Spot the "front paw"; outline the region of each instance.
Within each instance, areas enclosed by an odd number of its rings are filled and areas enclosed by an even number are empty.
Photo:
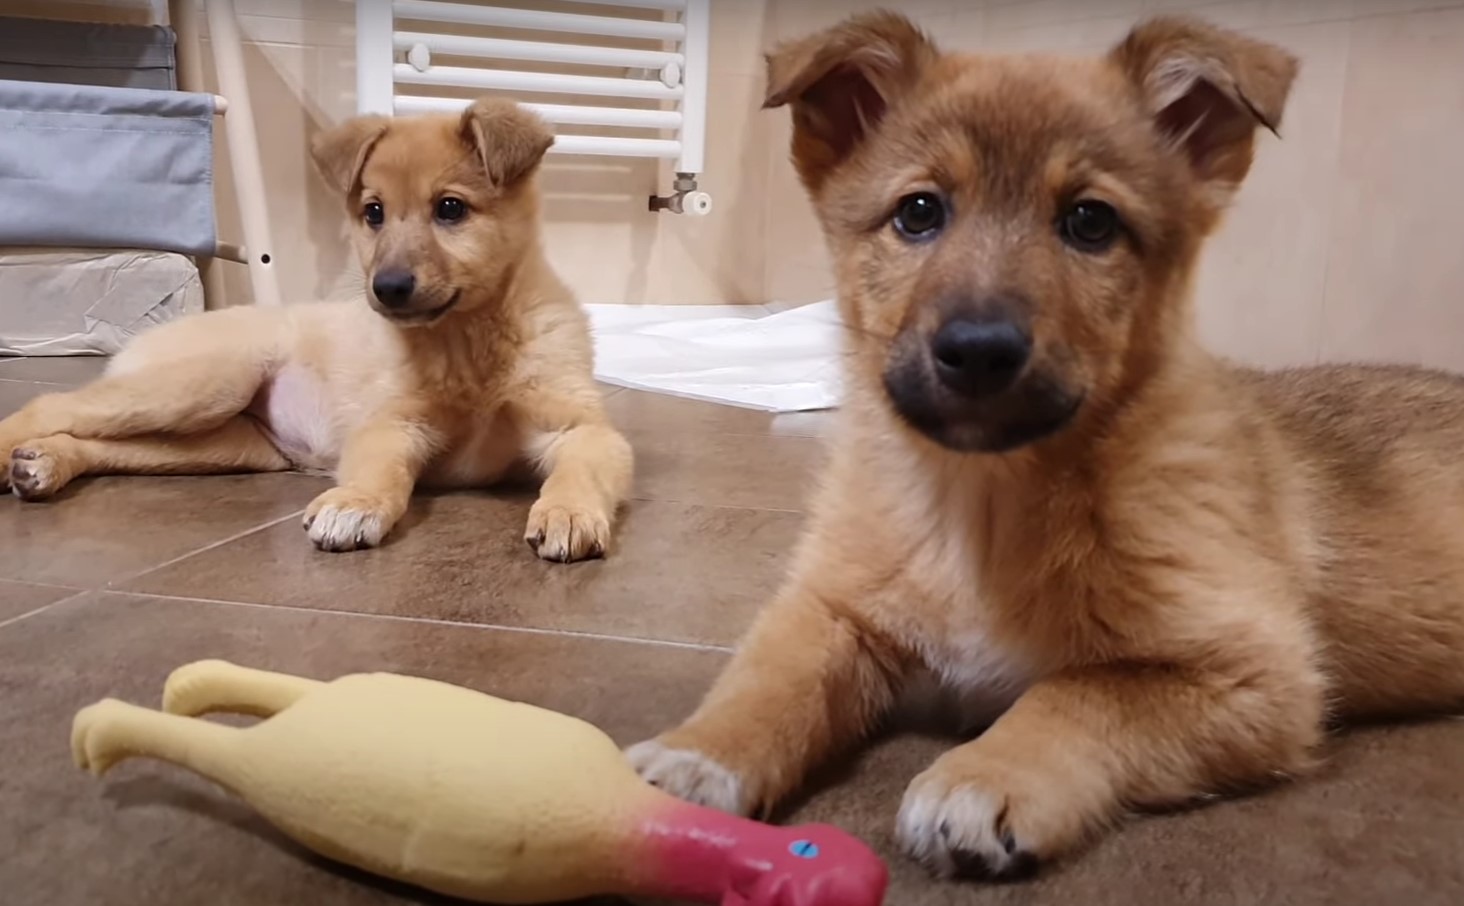
[[[685,801],[737,815],[749,815],[752,810],[745,795],[746,785],[736,773],[709,757],[691,749],[672,748],[658,740],[651,740],[634,745],[625,751],[626,757],[645,781]]]
[[[610,534],[610,520],[608,515],[596,508],[559,503],[541,498],[531,507],[525,531],[525,540],[541,559],[563,563],[603,557],[608,546]]]
[[[377,547],[395,522],[391,504],[374,495],[344,487],[336,487],[318,496],[306,509],[303,524],[313,544],[322,551],[341,552]]]
[[[1017,880],[1034,874],[1039,864],[1078,844],[1089,829],[1106,817],[1107,801],[1096,787],[1084,789],[1085,777],[1045,769],[1032,762],[994,759],[979,752],[979,741],[946,754],[909,785],[897,817],[897,837],[904,850],[939,876],[995,880]]]

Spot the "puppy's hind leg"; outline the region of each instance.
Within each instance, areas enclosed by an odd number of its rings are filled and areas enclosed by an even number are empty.
[[[10,482],[15,495],[26,500],[42,500],[58,492],[73,479],[88,474],[219,474],[289,470],[291,464],[248,416],[235,416],[216,428],[189,434],[154,434],[114,439],[78,438],[65,433],[24,442],[12,452],[9,467]]]
[[[107,375],[76,390],[39,396],[0,424],[0,491],[8,485],[12,451],[27,441],[64,434],[79,438],[118,438],[157,433],[186,434],[216,428],[245,410],[266,376],[274,353],[275,331],[253,310],[240,317],[232,310],[201,315],[168,325],[143,336],[115,360]]]

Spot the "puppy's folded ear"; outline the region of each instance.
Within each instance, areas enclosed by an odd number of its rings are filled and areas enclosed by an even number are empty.
[[[311,144],[312,157],[317,168],[327,183],[342,194],[349,195],[356,189],[361,174],[372,147],[386,130],[390,121],[388,117],[371,115],[351,119],[334,128],[317,134]]]
[[[478,152],[491,182],[500,189],[510,186],[527,176],[536,168],[554,141],[554,136],[542,118],[512,102],[499,98],[485,97],[473,102],[462,115],[461,126],[463,140]]]
[[[815,192],[829,171],[840,163],[879,125],[890,107],[917,83],[924,69],[938,58],[938,52],[930,40],[903,15],[882,11],[857,16],[827,30],[783,45],[767,55],[768,82],[764,108],[791,105],[794,125],[793,157],[803,181]]]
[[[1111,58],[1138,89],[1161,132],[1186,154],[1198,178],[1216,187],[1219,202],[1244,179],[1252,163],[1255,131],[1261,125],[1275,132],[1279,125],[1289,92],[1298,70],[1298,60],[1281,48],[1195,20],[1179,17],[1160,17],[1138,26],[1111,52]]]

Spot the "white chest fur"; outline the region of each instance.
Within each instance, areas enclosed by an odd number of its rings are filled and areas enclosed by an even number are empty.
[[[950,484],[927,474],[907,477],[891,507],[901,524],[923,526],[924,535],[905,566],[903,586],[911,598],[903,607],[896,632],[919,657],[942,686],[960,701],[962,710],[988,720],[1005,710],[1037,679],[1038,672],[1023,653],[999,642],[989,631],[991,616],[988,602],[983,599],[979,547],[971,532],[982,521],[967,498],[952,492]]]

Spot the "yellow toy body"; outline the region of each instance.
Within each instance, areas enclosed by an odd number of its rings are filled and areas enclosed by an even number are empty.
[[[359,674],[325,683],[205,660],[176,670],[165,685],[163,713],[107,699],[77,714],[71,745],[77,764],[99,774],[130,755],[152,756],[184,766],[223,785],[305,846],[338,861],[464,899],[507,904],[547,903],[609,893],[683,896],[708,903],[878,904],[884,889],[884,866],[853,839],[832,829],[815,829],[830,858],[817,867],[768,857],[762,850],[784,848],[787,831],[746,822],[673,800],[640,779],[607,735],[584,721],[432,680],[388,674]],[[239,729],[193,718],[212,712],[244,713],[267,719]],[[785,899],[806,875],[818,880],[809,896]]]

